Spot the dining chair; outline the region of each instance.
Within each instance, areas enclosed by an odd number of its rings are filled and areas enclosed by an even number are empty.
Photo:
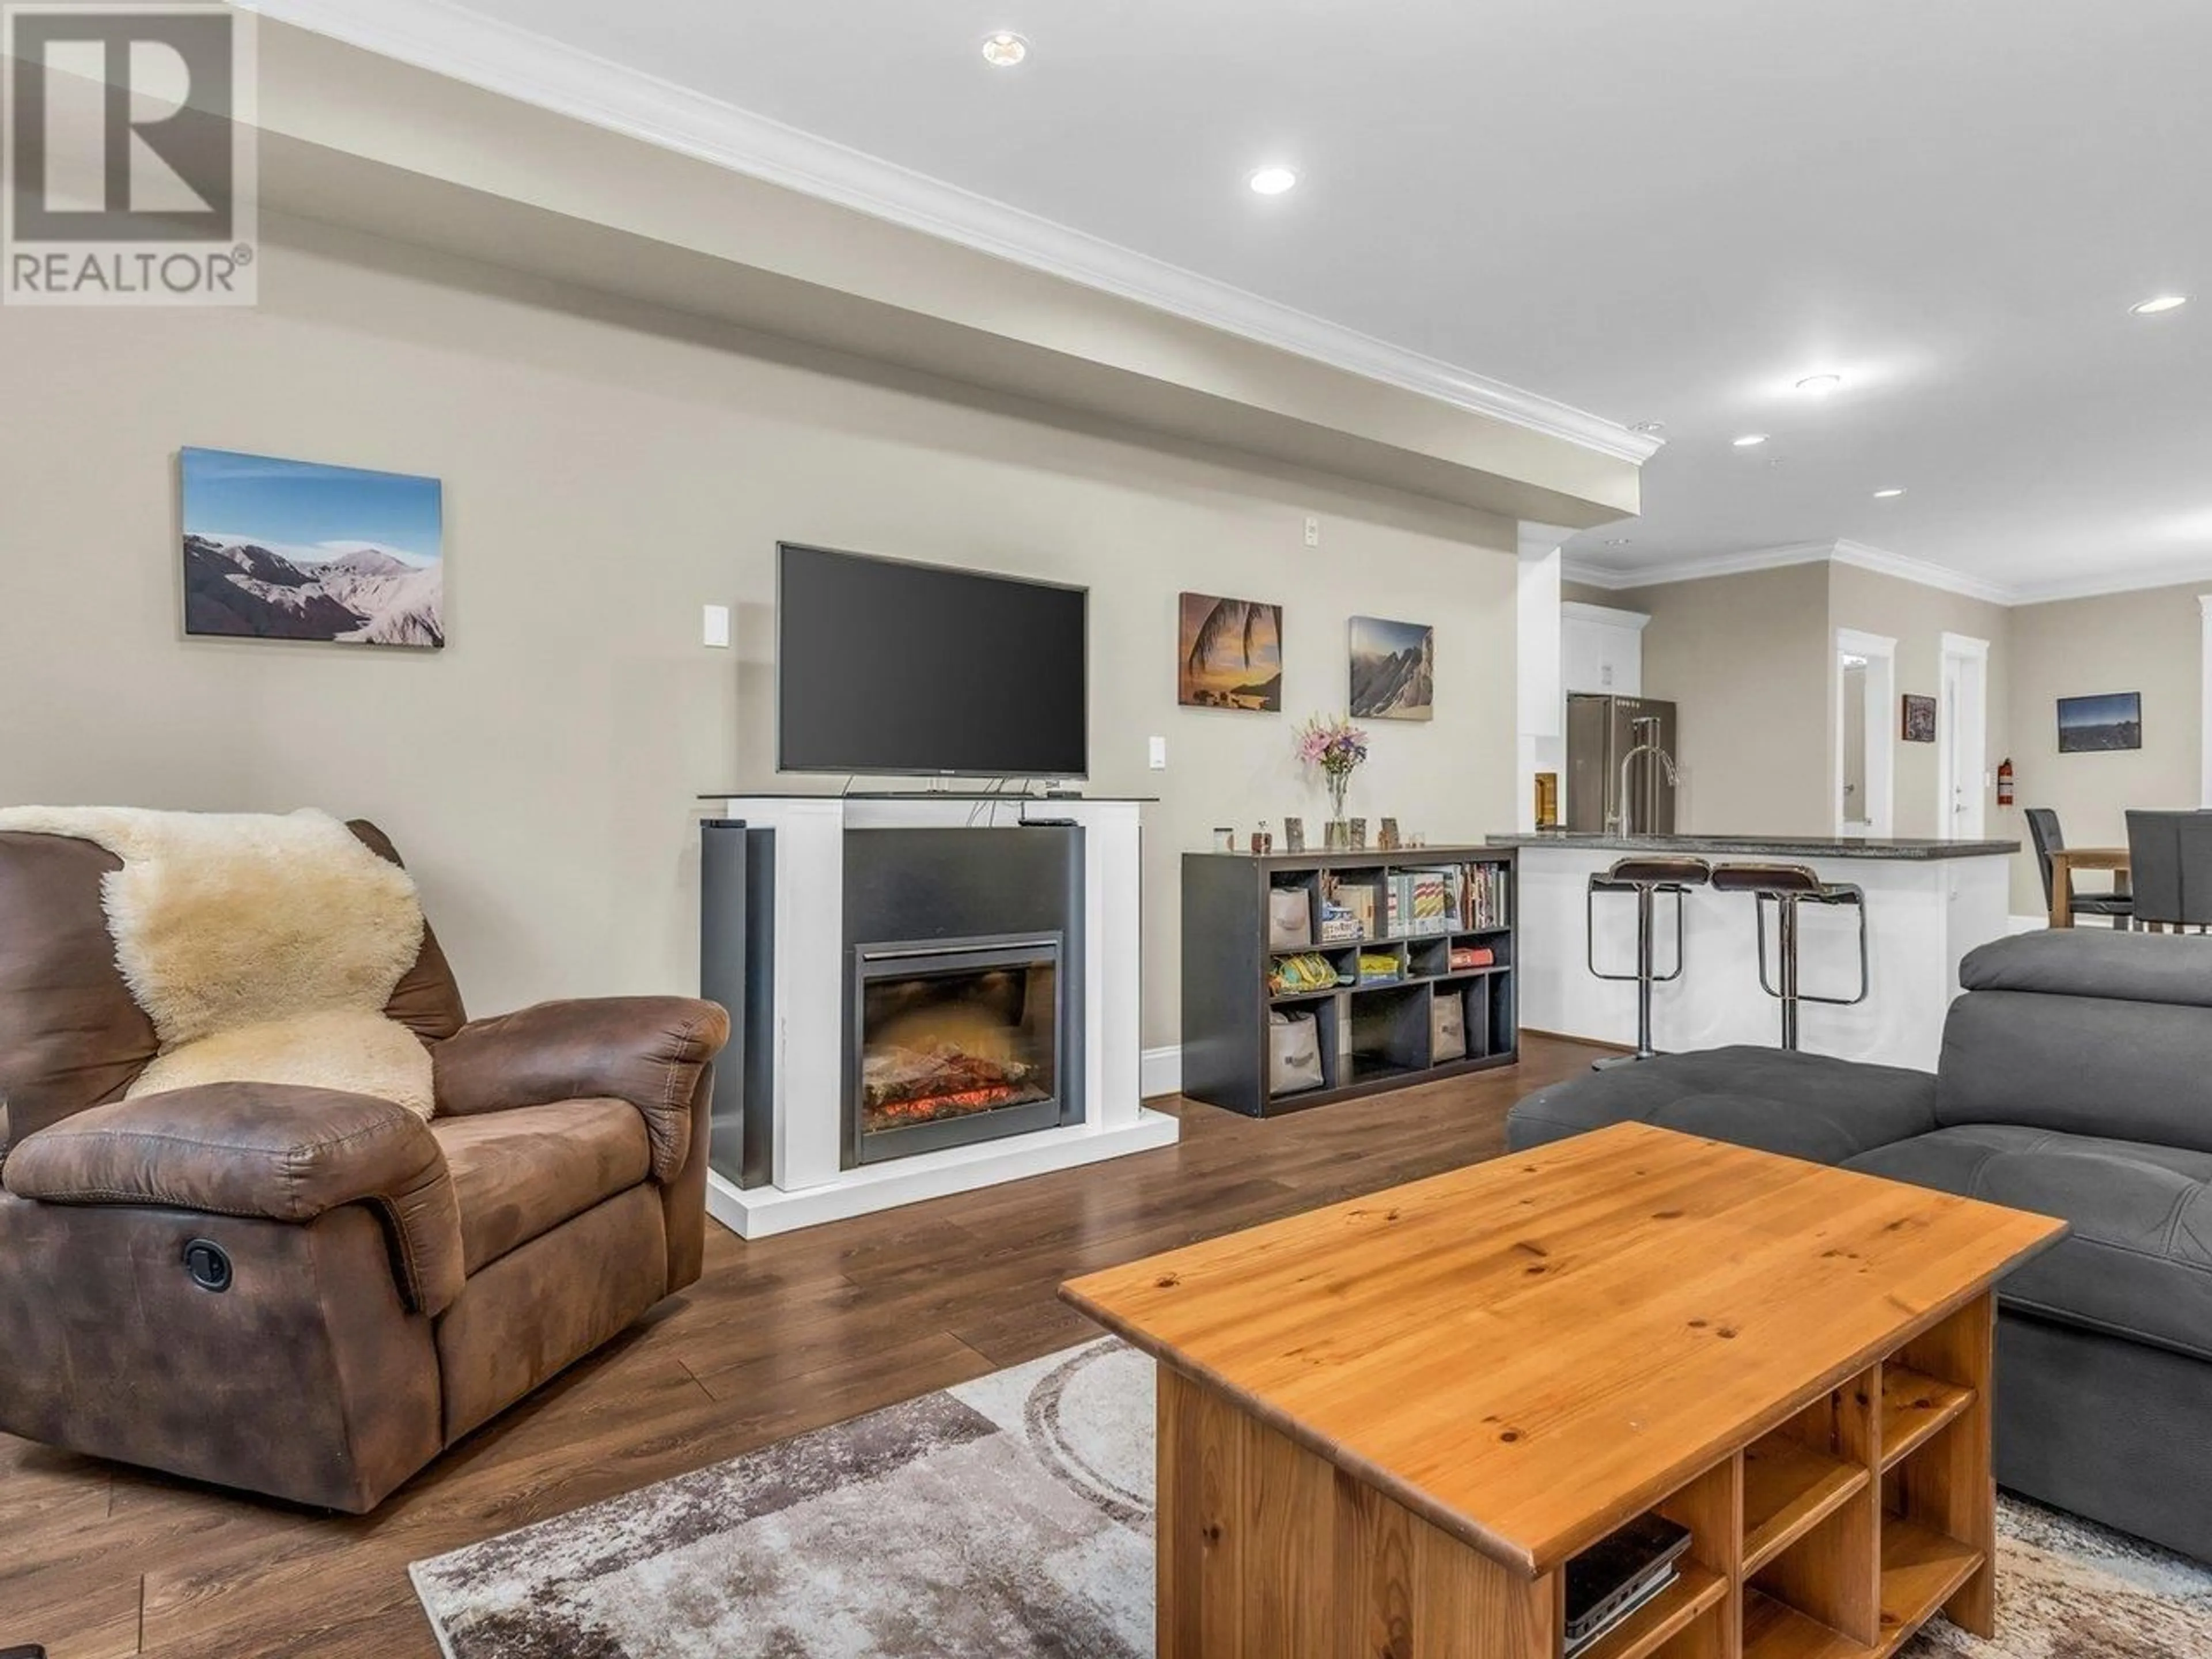
[[[2051,909],[2054,898],[2054,866],[2051,854],[2066,846],[2057,812],[2052,808],[2027,808],[2026,814],[2042,881],[2046,915]],[[2137,912],[2126,884],[2117,877],[2113,890],[2108,893],[2082,893],[2069,874],[2074,917],[2097,916],[2107,918],[2117,930],[2129,927]]]
[[[2181,872],[2181,925],[2203,931],[2212,931],[2212,812],[2186,811],[2173,814]]]
[[[2170,927],[2179,930],[2185,922],[2182,821],[2194,815],[2168,811],[2131,809],[2126,812],[2131,867],[2134,913],[2137,926],[2161,933]],[[2203,874],[2203,900],[2212,905],[2212,866]]]

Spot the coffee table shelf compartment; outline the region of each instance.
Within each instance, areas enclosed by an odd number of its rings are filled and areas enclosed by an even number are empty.
[[[1746,1450],[1745,1572],[1753,1574],[1829,1515],[1869,1486],[1869,1470],[1810,1447],[1779,1431]]]
[[[1265,1116],[1516,1063],[1519,1056],[1512,923],[1517,907],[1516,849],[1463,846],[1262,855],[1189,854],[1182,861],[1182,1089],[1188,1097],[1251,1115]],[[1478,866],[1503,873],[1504,915],[1455,918],[1449,929],[1390,933],[1385,897],[1391,872]],[[1326,1086],[1278,1094],[1269,1089],[1267,1017],[1275,1009],[1310,1011],[1332,1007],[1337,1048]],[[1325,990],[1271,994],[1267,975],[1278,957],[1307,952],[1325,957],[1340,974],[1357,975],[1361,954],[1392,959],[1396,975]],[[1329,878],[1373,893],[1374,936],[1357,940],[1321,939],[1322,893]],[[1463,998],[1467,1053],[1459,1058],[1436,1058],[1429,1024],[1437,995]],[[1295,907],[1302,898],[1309,909],[1310,946],[1279,945],[1272,922],[1278,904]],[[1454,970],[1449,959],[1455,947],[1491,952],[1489,963]]]
[[[1872,1659],[1875,1650],[1845,1638],[1785,1604],[1753,1590],[1744,1592],[1743,1651],[1746,1659]]]
[[[1942,1607],[1982,1569],[1985,1559],[1980,1551],[1935,1529],[1894,1515],[1885,1516],[1881,1533],[1881,1614],[1885,1639],[1879,1652],[1893,1653],[1928,1619]]]
[[[1674,1583],[1612,1631],[1577,1653],[1577,1659],[1646,1659],[1663,1652],[1679,1638],[1690,1638],[1684,1646],[1695,1650],[1701,1645],[1698,1638],[1718,1634],[1698,1627],[1729,1595],[1730,1585],[1725,1575],[1693,1563],[1686,1566]]]
[[[1858,1525],[1870,1523],[1880,1368],[1875,1366],[1814,1401],[1745,1450],[1744,1570],[1747,1578],[1758,1574],[1839,1511],[1856,1509]],[[1871,1638],[1873,1607],[1866,1603],[1843,1618],[1846,1625],[1855,1622]],[[1870,1583],[1874,1551],[1870,1533],[1855,1552]],[[1838,1618],[1829,1607],[1806,1605],[1801,1608],[1831,1625]]]
[[[1890,1469],[1953,1422],[1972,1406],[1976,1392],[1969,1386],[1940,1381],[1897,1362],[1881,1368],[1883,1468]]]
[[[1691,1543],[1674,1584],[1577,1656],[1577,1659],[1723,1659],[1734,1650],[1730,1637],[1735,1614],[1735,1581],[1738,1555],[1738,1518],[1741,1503],[1740,1461],[1731,1455],[1656,1505],[1658,1513],[1690,1531]]]

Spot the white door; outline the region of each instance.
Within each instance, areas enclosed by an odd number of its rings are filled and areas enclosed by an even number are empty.
[[[1948,840],[1978,840],[1985,838],[1988,760],[1988,642],[1946,633],[1942,641],[1942,673],[1938,724],[1940,837]]]
[[[1895,733],[1893,725],[1896,640],[1841,628],[1836,631],[1836,666],[1833,697],[1832,773],[1838,834],[1844,836],[1886,838],[1894,835]]]

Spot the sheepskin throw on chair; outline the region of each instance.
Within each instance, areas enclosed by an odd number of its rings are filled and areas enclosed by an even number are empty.
[[[421,1040],[382,1012],[421,948],[425,925],[412,878],[364,846],[343,823],[322,812],[223,815],[106,808],[0,809],[0,832],[44,834],[91,842],[122,862],[103,878],[102,904],[119,972],[160,1038],[160,1053],[127,1091],[133,1097],[216,1082],[264,1082],[339,1090],[385,1098],[429,1119],[433,1112],[432,1061]]]

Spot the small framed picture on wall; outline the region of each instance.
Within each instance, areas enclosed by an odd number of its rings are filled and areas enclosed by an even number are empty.
[[[1936,697],[1911,694],[1903,696],[1902,740],[1908,743],[1933,744],[1937,741],[1938,702]]]

